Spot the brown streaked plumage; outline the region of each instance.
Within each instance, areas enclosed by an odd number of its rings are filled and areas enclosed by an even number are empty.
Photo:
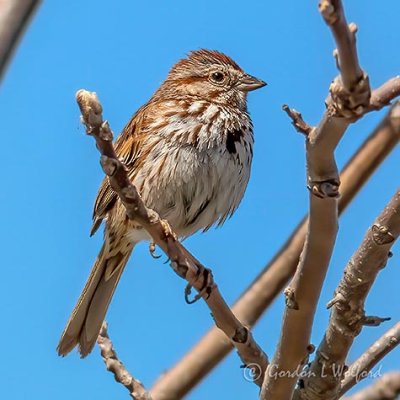
[[[221,224],[236,210],[243,196],[249,177],[252,158],[253,134],[252,124],[247,109],[247,92],[262,87],[265,83],[247,74],[229,57],[217,51],[197,50],[173,66],[166,79],[147,104],[140,108],[125,127],[115,143],[117,153],[128,169],[130,178],[138,189],[146,205],[159,213],[162,218],[167,219],[174,230],[181,237],[186,237],[201,229],[206,230],[216,223]],[[77,346],[82,357],[86,356],[94,346],[110,301],[135,244],[142,240],[148,240],[149,236],[139,224],[128,219],[124,208],[116,194],[111,190],[107,177],[102,183],[94,205],[92,235],[105,219],[104,243],[81,295],[64,330],[58,346],[58,354],[65,355]]]

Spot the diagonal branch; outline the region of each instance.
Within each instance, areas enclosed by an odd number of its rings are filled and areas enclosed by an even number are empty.
[[[113,344],[110,339],[108,333],[108,324],[104,321],[100,331],[99,336],[97,341],[100,349],[101,355],[106,365],[107,370],[113,374],[116,381],[126,387],[133,400],[151,400],[151,396],[146,390],[141,382],[134,378],[119,359],[114,349]]]
[[[36,9],[40,3],[40,0],[2,0],[0,6],[0,79],[1,79],[5,71],[7,65],[10,60],[18,41]]]
[[[307,220],[305,217],[276,255],[248,288],[244,292],[233,307],[234,314],[248,326],[253,326],[281,291],[295,271],[306,234],[307,226]],[[180,398],[187,394],[201,379],[229,354],[233,347],[231,343],[219,329],[214,327],[206,334],[184,358],[160,377],[151,390],[154,398],[161,400]],[[373,173],[398,143],[400,139],[400,104],[396,104],[393,109],[389,111],[381,122],[345,166],[341,174],[341,196],[339,200],[339,214],[343,211]]]
[[[370,101],[369,110],[367,111],[379,110],[385,106],[390,104],[391,101],[400,95],[400,76],[397,76],[390,79],[372,92]]]
[[[150,235],[154,241],[167,255],[171,261],[171,267],[181,278],[186,279],[190,287],[194,287],[210,308],[216,324],[226,335],[236,348],[243,363],[247,365],[257,366],[258,370],[252,372],[257,375],[256,384],[261,385],[264,372],[268,364],[268,358],[255,341],[249,329],[242,324],[235,316],[221,295],[210,270],[206,269],[177,239],[166,221],[161,220],[155,211],[149,209],[145,206],[136,189],[129,179],[124,165],[117,157],[112,143],[113,135],[107,122],[102,119],[102,108],[95,93],[79,90],[76,95],[78,104],[81,110],[83,122],[86,126],[87,133],[95,138],[97,147],[101,154],[101,163],[104,171],[109,178],[111,187],[118,195],[125,207],[128,217],[140,223]]]
[[[341,396],[349,390],[360,381],[365,378],[375,365],[396,347],[400,344],[400,321],[385,333],[360,356],[348,369],[343,380],[342,381],[339,395]]]
[[[361,390],[355,394],[349,397],[344,398],[344,400],[396,400],[400,394],[400,371],[394,371],[385,374],[379,379],[371,385]]]
[[[319,346],[314,360],[309,368],[299,391],[299,398],[314,400],[318,399],[333,400],[338,398],[341,376],[337,370],[343,370],[348,352],[355,338],[361,331],[363,326],[369,324],[371,318],[366,317],[364,310],[365,300],[380,270],[385,267],[390,249],[400,234],[400,191],[399,189],[368,231],[362,243],[347,265],[344,275],[335,292],[335,298],[328,304],[332,309],[329,323],[324,337]],[[380,318],[375,317],[371,319],[376,324],[382,322]]]

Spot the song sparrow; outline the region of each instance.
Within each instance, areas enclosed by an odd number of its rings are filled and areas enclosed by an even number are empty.
[[[201,229],[206,230],[215,223],[222,224],[237,208],[242,198],[249,179],[253,150],[253,129],[246,102],[247,92],[257,89],[266,85],[263,81],[245,73],[231,58],[217,51],[199,50],[192,52],[173,66],[166,79],[147,104],[140,108],[125,127],[116,141],[116,152],[128,169],[130,178],[137,188],[147,206],[157,211],[163,219],[167,219],[175,232],[181,237],[186,237]],[[92,234],[97,230],[103,219],[106,220],[103,246],[93,267],[87,282],[67,324],[58,346],[58,354],[65,355],[77,346],[82,357],[86,356],[93,348],[114,291],[134,246],[139,241],[149,239],[148,233],[136,223],[128,219],[122,204],[106,178],[102,183],[94,205]]]

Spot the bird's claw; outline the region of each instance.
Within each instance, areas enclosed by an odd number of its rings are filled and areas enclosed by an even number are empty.
[[[201,288],[199,292],[195,295],[193,299],[188,298],[190,297],[192,286],[189,282],[185,289],[185,302],[188,304],[192,304],[196,302],[204,296],[207,300],[211,294],[213,285],[213,278],[211,270],[207,268],[199,269],[198,276],[203,275],[203,283]]]
[[[161,258],[161,255],[159,255],[155,254],[156,249],[156,245],[154,241],[151,241],[149,245],[149,250],[150,254],[154,259],[158,259]]]

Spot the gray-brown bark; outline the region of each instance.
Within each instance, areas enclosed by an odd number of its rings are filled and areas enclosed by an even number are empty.
[[[345,374],[345,378],[341,381],[340,396],[344,394],[360,381],[368,376],[368,373],[391,351],[400,344],[400,322],[398,322],[377,340],[354,362],[350,365],[348,370]]]
[[[320,11],[325,21],[332,30],[337,46],[337,58],[340,74],[330,86],[330,95],[327,100],[327,109],[317,127],[310,131],[306,139],[307,179],[310,192],[309,221],[306,239],[298,267],[292,281],[286,291],[286,304],[279,343],[263,384],[260,399],[265,400],[275,399],[290,400],[296,383],[303,366],[307,363],[310,350],[309,343],[314,316],[321,290],[335,242],[338,222],[338,200],[340,180],[334,156],[334,150],[351,122],[359,118],[366,112],[370,102],[370,89],[368,77],[359,66],[354,36],[355,30],[347,25],[342,5],[340,0],[321,0]],[[296,340],[293,340],[293,332],[296,332]]]
[[[351,396],[344,399],[345,400],[396,400],[400,394],[400,372],[396,371],[394,372],[387,373],[371,385]]]
[[[17,43],[33,14],[40,3],[40,0],[2,0],[0,4],[0,79],[2,78],[6,68],[16,47]]]
[[[381,269],[385,267],[390,249],[400,234],[400,189],[394,196],[368,231],[362,243],[349,262],[345,270],[344,275],[335,292],[335,296],[329,304],[332,309],[330,320],[323,339],[317,350],[316,355],[303,381],[304,385],[294,398],[312,400],[320,399],[327,400],[336,400],[339,395],[341,376],[337,371],[344,371],[345,360],[355,337],[360,333],[363,326],[380,324],[381,319],[377,317],[369,317],[365,315],[364,304],[367,295]]]
[[[128,371],[124,365],[119,359],[108,334],[108,327],[106,322],[104,321],[99,334],[97,342],[99,346],[101,354],[107,369],[109,371],[113,374],[116,381],[126,387],[133,400],[151,400],[151,396],[146,390],[141,382],[134,378]]]

